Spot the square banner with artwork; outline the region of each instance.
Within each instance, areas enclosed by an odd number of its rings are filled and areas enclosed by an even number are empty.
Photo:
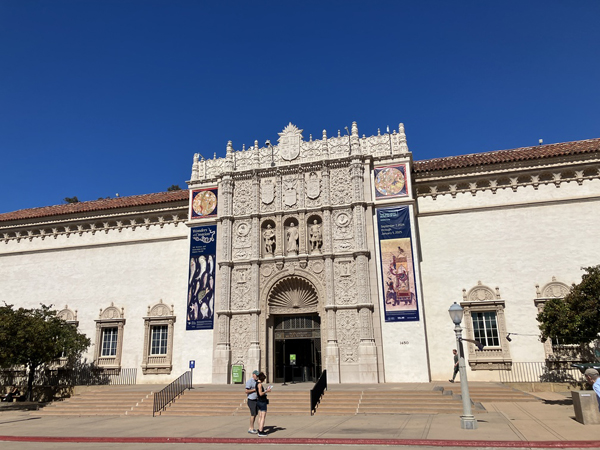
[[[403,164],[374,168],[374,175],[375,193],[376,199],[402,197],[407,196],[406,175],[406,165],[404,164]]]
[[[410,211],[408,206],[398,206],[400,207],[381,208],[377,209],[377,215],[380,251],[380,264],[382,279],[385,319],[386,322],[403,321],[419,321],[419,315],[415,278],[414,262],[412,252],[412,241],[410,219]]]
[[[194,190],[192,193],[191,215],[192,219],[211,217],[217,215],[217,207],[218,191],[217,187],[212,189]]]
[[[190,265],[188,283],[188,290],[186,324],[186,330],[213,329],[215,294],[216,237],[217,225],[208,225],[210,226],[195,227],[191,229],[190,250]]]

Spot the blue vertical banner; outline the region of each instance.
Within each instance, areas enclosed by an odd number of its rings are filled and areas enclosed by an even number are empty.
[[[410,221],[410,211],[408,206],[377,208],[377,215],[380,257],[380,265],[382,280],[385,318],[385,322],[408,321],[419,321],[419,315],[415,279],[414,261],[412,251],[412,237]]]
[[[188,283],[187,317],[186,330],[204,330],[213,328],[215,296],[216,235],[217,231],[216,224],[191,228],[190,251],[190,263]]]

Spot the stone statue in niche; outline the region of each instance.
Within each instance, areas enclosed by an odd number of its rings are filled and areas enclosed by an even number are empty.
[[[269,223],[263,233],[265,254],[271,256],[274,254],[275,246],[275,239],[276,241],[275,231]]]
[[[311,252],[320,252],[322,245],[322,231],[321,224],[315,219],[313,223],[309,228],[309,238],[311,246]]]
[[[287,230],[287,250],[288,254],[297,254],[298,250],[298,244],[299,234],[298,229],[292,221]]]

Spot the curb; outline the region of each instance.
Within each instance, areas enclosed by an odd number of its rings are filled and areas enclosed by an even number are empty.
[[[339,445],[406,446],[464,447],[473,447],[484,448],[488,447],[505,448],[600,448],[600,440],[594,441],[488,441],[466,440],[437,440],[415,439],[346,439],[324,438],[219,438],[169,437],[67,437],[45,436],[0,436],[0,441],[25,442],[51,442],[74,443],[180,443],[215,444],[251,444],[255,445],[259,442],[270,444],[293,445]]]

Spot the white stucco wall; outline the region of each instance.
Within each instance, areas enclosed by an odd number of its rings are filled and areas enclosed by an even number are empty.
[[[37,307],[40,303],[51,304],[57,311],[68,305],[71,310],[77,310],[79,329],[95,342],[96,329],[94,321],[99,318],[99,312],[114,302],[115,306],[125,308],[125,323],[121,368],[138,368],[138,383],[168,383],[188,369],[188,360],[195,360],[194,382],[203,383],[210,382],[212,369],[212,331],[186,331],[186,297],[189,253],[188,228],[184,225],[167,224],[162,228],[158,226],[142,227],[104,232],[62,235],[56,238],[12,240],[0,247],[0,301],[24,307]],[[144,318],[149,308],[161,300],[168,305],[173,305],[175,314],[173,368],[170,375],[143,375],[141,368],[143,354]],[[93,361],[94,343],[84,357]]]
[[[510,189],[499,190],[495,195],[490,191],[478,192],[476,196],[466,193],[453,198],[449,195],[419,199],[419,224],[423,259],[421,264],[432,380],[447,380],[452,374],[452,350],[455,346],[453,326],[447,311],[453,302],[461,303],[463,287],[468,291],[479,281],[493,289],[499,286],[501,298],[505,303],[507,332],[538,335],[536,299],[536,284],[542,286],[552,281],[553,275],[559,281],[569,285],[581,281],[582,267],[599,264],[600,230],[597,225],[600,219],[600,180],[585,181],[581,187],[576,183],[562,184],[559,189],[553,185],[541,185],[537,191],[531,186],[520,188],[515,193]],[[517,336],[509,343],[512,362],[544,361],[543,344],[534,336]],[[469,371],[469,380],[496,380],[498,371]]]

